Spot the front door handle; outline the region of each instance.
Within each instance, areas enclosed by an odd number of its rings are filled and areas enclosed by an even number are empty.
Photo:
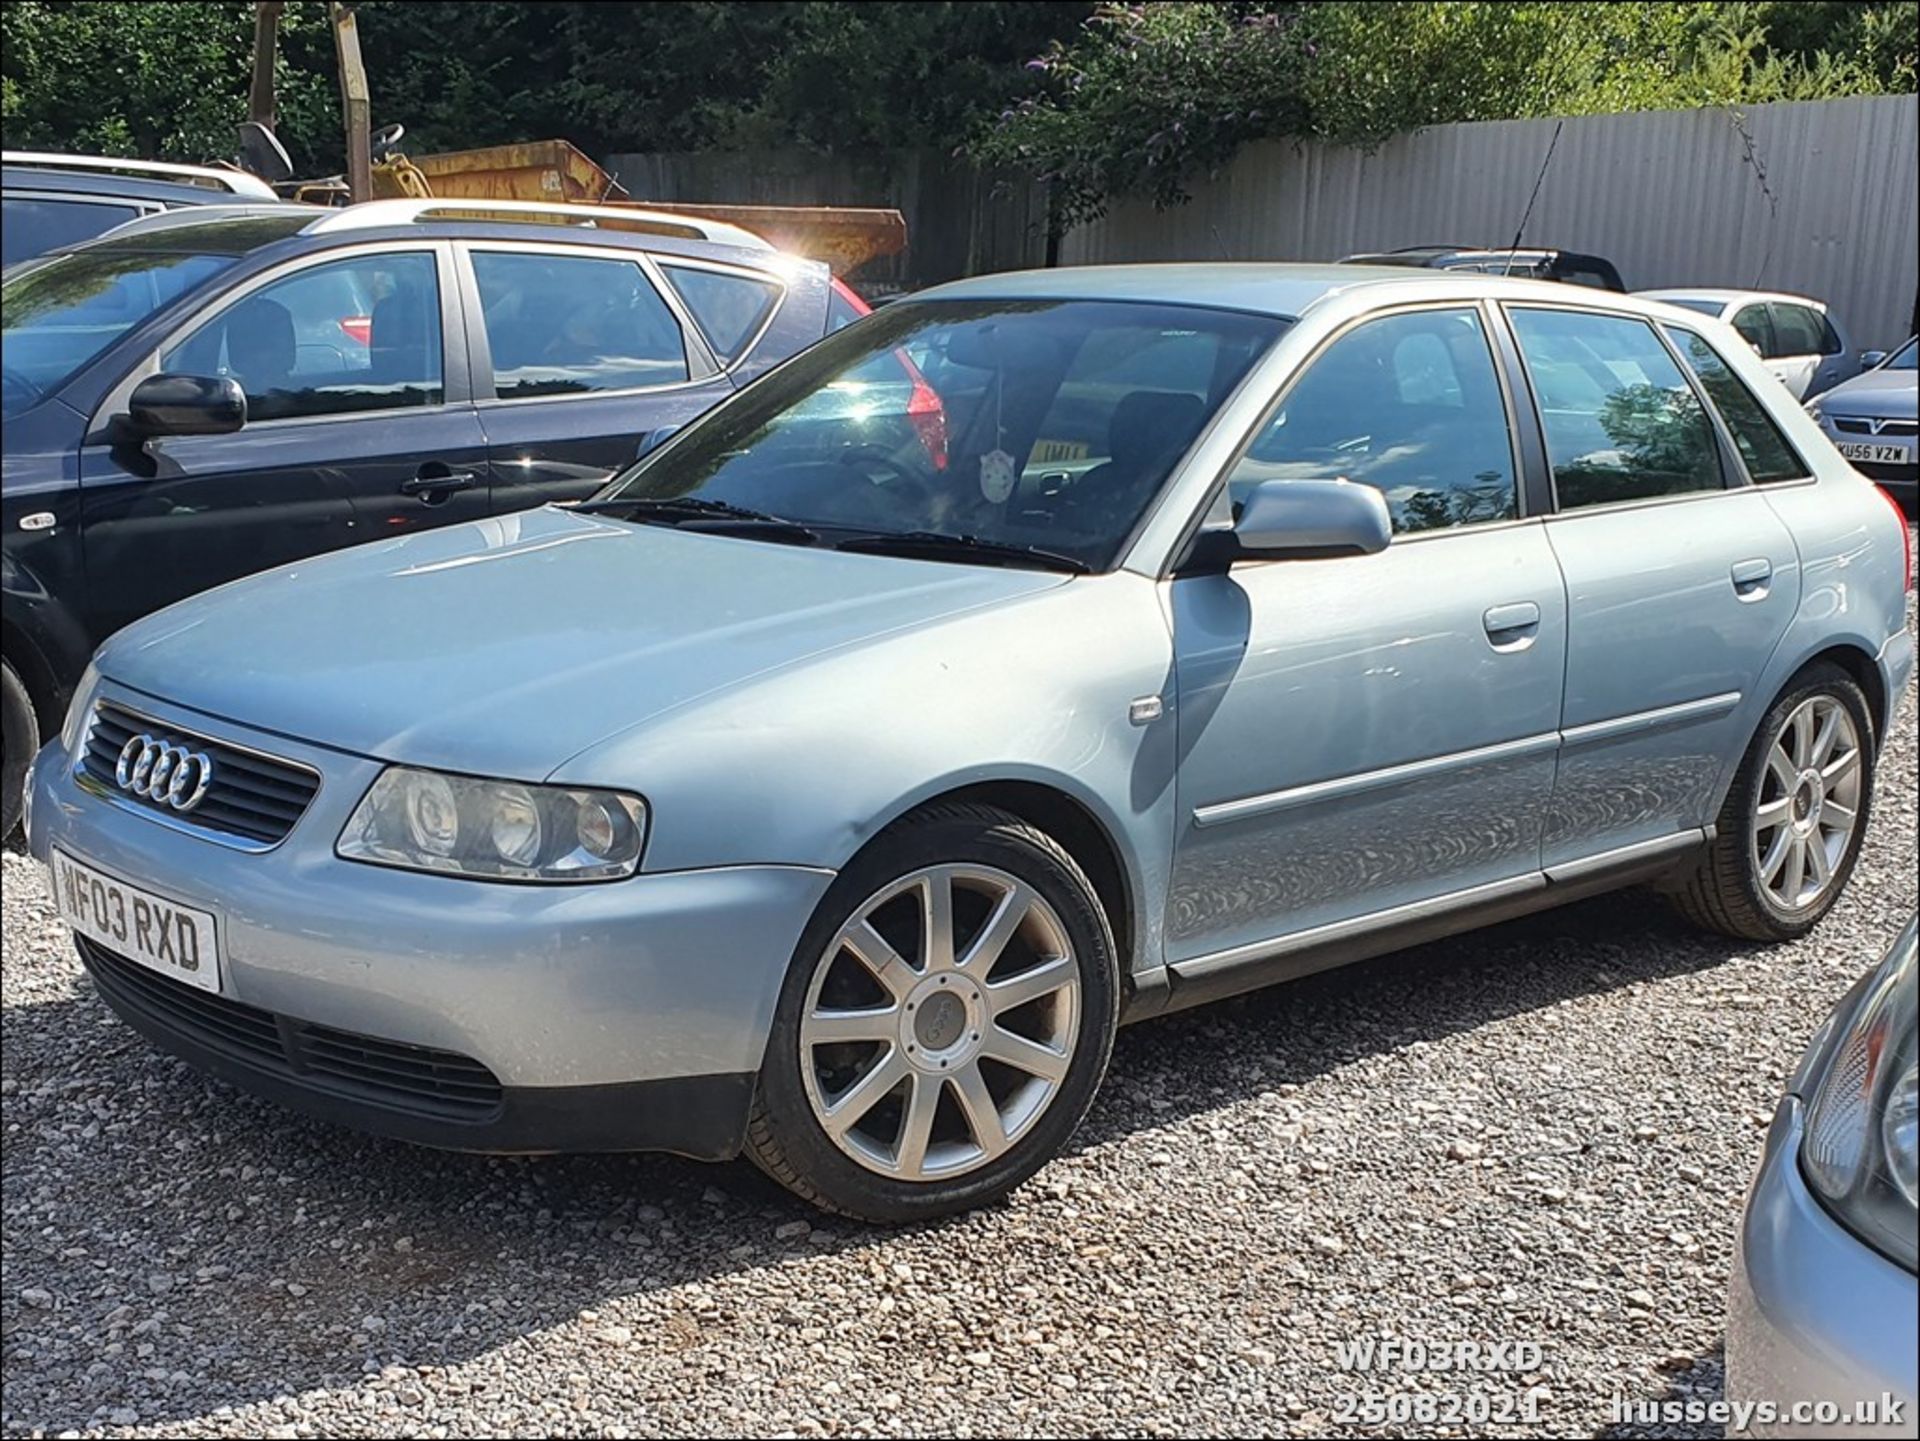
[[[1537,603],[1525,601],[1494,606],[1484,611],[1483,624],[1490,642],[1499,650],[1522,650],[1529,647],[1537,635],[1541,620],[1541,612]]]
[[[1731,567],[1730,574],[1734,589],[1742,601],[1754,601],[1764,598],[1768,593],[1773,573],[1771,562],[1765,558],[1755,558],[1737,562]]]
[[[403,482],[399,487],[402,494],[421,497],[428,504],[438,503],[454,492],[472,488],[479,484],[480,478],[476,472],[468,470],[454,470],[439,462],[427,462],[421,466],[413,477]]]

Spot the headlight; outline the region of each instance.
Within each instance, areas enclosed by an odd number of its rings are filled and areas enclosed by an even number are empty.
[[[383,771],[352,814],[335,849],[345,859],[487,879],[548,882],[598,881],[629,876],[636,870],[645,839],[647,809],[640,798],[610,791],[486,780],[395,766]]]
[[[1835,1215],[1861,1238],[1910,1270],[1916,1269],[1916,1228],[1920,1223],[1920,1149],[1920,1071],[1916,1071],[1916,928],[1911,923],[1875,974],[1809,1076],[1810,1100],[1799,1159],[1809,1184]]]
[[[1819,400],[1807,401],[1804,407],[1809,417],[1817,424],[1822,424],[1824,420],[1824,413]]]

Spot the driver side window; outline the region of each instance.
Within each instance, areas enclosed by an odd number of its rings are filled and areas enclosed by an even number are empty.
[[[440,404],[444,398],[439,294],[435,256],[427,251],[367,255],[311,266],[260,287],[225,309],[159,358],[162,371],[236,379],[247,395],[249,420],[267,420]]]
[[[1396,533],[1411,533],[1515,519],[1519,506],[1511,433],[1488,339],[1476,308],[1408,312],[1363,323],[1334,341],[1315,358],[1229,475],[1229,492],[1236,507],[1255,484],[1271,480],[1346,480],[1371,485],[1383,492]]]

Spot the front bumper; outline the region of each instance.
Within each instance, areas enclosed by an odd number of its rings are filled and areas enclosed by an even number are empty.
[[[135,695],[113,697],[165,723],[215,735],[315,767],[324,777],[318,796],[280,845],[249,853],[180,831],[79,788],[57,739],[33,766],[29,843],[43,862],[55,847],[130,884],[216,915],[225,1013],[209,1017],[179,983],[103,955],[84,955],[102,996],[143,1035],[239,1085],[330,1119],[424,1143],[479,1150],[669,1149],[702,1156],[730,1155],[737,1145],[787,965],[832,873],[792,866],[746,866],[640,875],[625,881],[580,886],[494,884],[342,861],[332,851],[342,825],[383,764],[259,733]],[[459,1117],[431,1097],[406,1103],[349,1081],[391,1072],[460,1078],[470,1062],[477,1095],[496,1082],[497,1105]],[[251,1030],[260,1039],[250,1052],[235,1040]]]
[[[1730,1292],[1726,1347],[1726,1397],[1732,1404],[1769,1403],[1774,1418],[1757,1420],[1745,1434],[1759,1436],[1913,1436],[1920,1393],[1920,1281],[1843,1228],[1808,1190],[1797,1165],[1802,1123],[1801,1101],[1789,1094],[1779,1106],[1740,1229]],[[1890,1398],[1903,1404],[1898,1424],[1868,1423],[1852,1408]],[[1832,1403],[1847,1420],[1816,1421],[1814,1407]]]

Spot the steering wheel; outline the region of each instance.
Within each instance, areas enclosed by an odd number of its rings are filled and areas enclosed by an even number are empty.
[[[369,148],[373,159],[384,159],[406,135],[404,124],[394,123],[381,128],[370,137]]]
[[[851,466],[871,466],[885,473],[885,485],[889,495],[900,495],[924,507],[930,507],[934,493],[923,479],[877,444],[868,443],[845,447],[836,457],[841,464]]]

